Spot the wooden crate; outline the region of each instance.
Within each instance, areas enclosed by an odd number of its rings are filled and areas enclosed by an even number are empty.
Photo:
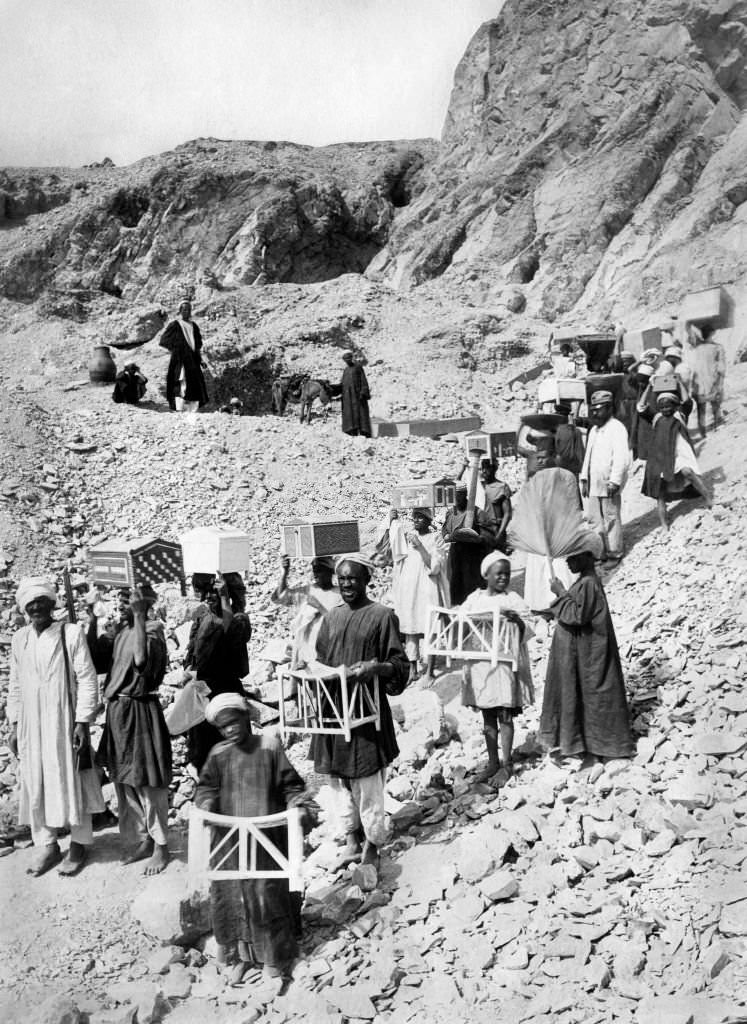
[[[482,424],[481,418],[474,416],[440,420],[432,419],[420,419],[393,421],[373,420],[372,425],[372,437],[419,436],[439,438],[449,433],[479,429]]]
[[[669,392],[679,395],[679,384],[676,377],[668,375],[662,376],[654,376],[651,381],[652,389],[654,394]]]
[[[450,507],[455,504],[456,497],[456,484],[454,480],[449,478],[442,478],[436,479],[430,478],[405,483],[398,485],[393,489],[391,501],[392,507],[399,510],[423,507],[427,508]]]
[[[488,458],[494,462],[503,457],[512,457],[516,455],[516,431],[499,431],[479,430],[469,432],[463,436],[462,441],[465,454],[469,456],[474,451],[480,451],[484,458]]]
[[[211,574],[230,572],[241,572],[249,568],[251,560],[252,542],[250,535],[240,530],[213,526],[195,528],[182,535],[180,539],[183,555],[184,572],[188,574],[199,573]]]
[[[688,294],[683,301],[679,316],[681,320],[697,324],[703,324],[710,323],[716,329],[721,329],[729,326],[732,307],[732,302],[724,288],[720,286],[715,286]]]
[[[183,583],[184,574],[181,545],[152,536],[130,539],[112,538],[89,550],[92,569],[93,582],[101,585],[125,588],[171,582]]]
[[[311,558],[355,552],[360,550],[359,521],[334,517],[317,519],[293,519],[281,524],[280,530],[281,552],[292,558]]]

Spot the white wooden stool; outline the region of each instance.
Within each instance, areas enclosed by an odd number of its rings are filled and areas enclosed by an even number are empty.
[[[380,701],[378,675],[369,682],[358,680],[348,681],[345,666],[321,674],[312,670],[293,670],[286,667],[279,668],[277,675],[282,695],[285,680],[292,679],[297,685],[296,699],[299,707],[299,718],[296,724],[289,724],[286,719],[284,701],[280,700],[280,729],[284,740],[289,733],[308,733],[314,735],[342,735],[350,743],[352,730],[367,723],[374,723],[376,730],[380,731]]]

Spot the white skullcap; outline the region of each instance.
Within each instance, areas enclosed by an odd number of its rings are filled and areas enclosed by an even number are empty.
[[[57,605],[57,593],[55,585],[50,581],[44,577],[40,576],[24,577],[20,583],[16,595],[16,601],[19,608],[23,611],[27,605],[37,598],[42,597],[49,599],[53,604]]]
[[[367,557],[359,552],[354,552],[338,556],[335,562],[335,572],[337,572],[341,564],[348,562],[354,563],[362,566],[368,570],[369,574],[373,573],[374,567],[373,562]]]
[[[480,565],[480,572],[483,579],[487,578],[488,569],[494,564],[498,562],[504,562],[508,563],[510,568],[510,560],[504,555],[497,551],[493,551],[484,557]]]
[[[249,715],[249,709],[246,701],[244,697],[235,693],[224,693],[212,698],[206,707],[205,714],[206,719],[210,724],[215,725],[218,714],[222,711],[229,709],[235,709],[243,712]]]

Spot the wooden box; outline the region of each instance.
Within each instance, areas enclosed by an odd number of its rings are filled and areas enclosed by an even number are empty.
[[[680,320],[691,322],[695,324],[703,324],[710,323],[716,329],[721,329],[729,326],[732,301],[722,286],[716,286],[688,294],[683,301],[679,316]]]
[[[628,351],[639,357],[646,351],[650,349],[663,350],[663,333],[661,327],[649,327],[625,332],[623,339],[623,348]]]
[[[571,378],[548,378],[539,383],[537,397],[539,404],[565,402],[586,402],[586,390],[584,380]]]
[[[340,519],[335,516],[317,519],[295,519],[284,522],[280,527],[281,553],[293,558],[309,558],[356,552],[360,549],[359,525],[357,520]]]
[[[463,436],[462,441],[465,452],[468,456],[474,451],[480,451],[484,458],[489,458],[492,462],[503,457],[512,457],[516,455],[516,431],[499,431],[477,430],[469,432]]]
[[[431,478],[404,483],[395,487],[392,492],[392,507],[399,510],[423,507],[427,508],[444,507],[450,507],[455,504],[456,486],[454,479],[445,478],[435,479]]]
[[[651,381],[653,394],[658,394],[666,392],[672,392],[679,396],[679,386],[677,378],[666,374],[665,376],[653,377]]]
[[[439,438],[449,433],[481,428],[481,421],[480,417],[472,417],[456,418],[439,420],[419,419],[396,421],[372,420],[372,437],[391,437],[418,436]]]
[[[132,539],[112,538],[89,550],[93,574],[93,580],[96,584],[124,588],[169,582],[183,582],[184,574],[181,547],[177,544],[152,536]]]
[[[250,567],[252,549],[252,541],[248,534],[236,529],[211,526],[194,528],[180,537],[185,574],[201,573],[210,574],[230,572],[242,572]]]

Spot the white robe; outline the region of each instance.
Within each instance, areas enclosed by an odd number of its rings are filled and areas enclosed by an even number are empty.
[[[405,527],[400,519],[394,519],[390,526],[390,540],[393,562],[392,595],[395,611],[398,617],[401,632],[406,635],[427,635],[430,606],[445,606],[448,590],[445,583],[446,548],[440,533],[434,532],[418,535],[430,556],[431,566],[427,567],[420,552],[407,541]]]
[[[7,714],[9,722],[18,724],[18,747],[21,770],[19,813],[19,824],[30,824],[32,810],[42,815],[48,829],[81,824],[83,812],[80,779],[76,770],[72,739],[74,722],[92,722],[100,705],[97,675],[81,627],[70,625],[66,627],[71,679],[68,686],[62,644],[63,624],[55,622],[39,635],[31,624],[19,630],[12,638]]]
[[[291,668],[296,669],[307,665],[316,660],[316,641],[324,617],[331,609],[344,603],[338,588],[334,587],[324,590],[312,583],[288,587],[274,600],[277,604],[294,608],[296,612],[291,625],[294,637],[292,649]]]

